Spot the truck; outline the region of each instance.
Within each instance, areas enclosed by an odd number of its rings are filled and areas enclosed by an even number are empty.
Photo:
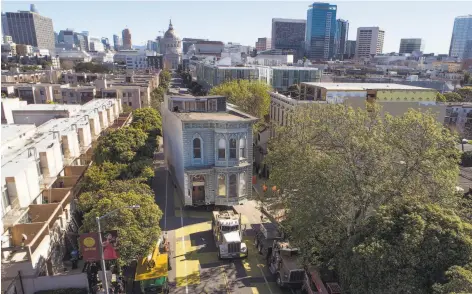
[[[160,238],[157,243],[152,253],[147,256],[145,256],[138,260],[136,268],[136,272],[134,280],[134,288],[133,293],[148,294],[169,294],[168,271],[170,268],[170,260],[167,248],[166,249],[165,239]]]
[[[292,248],[288,241],[280,240],[274,240],[270,254],[268,257],[268,267],[271,273],[276,276],[276,283],[281,288],[287,287],[292,288],[301,288],[305,279],[305,271],[299,259],[299,252],[298,248]]]
[[[327,271],[323,271],[324,275],[322,275],[318,269],[314,267],[309,267],[306,271],[306,275],[304,284],[302,288],[303,293],[308,294],[341,294],[342,290],[334,277],[333,272]]]
[[[242,240],[242,235],[243,229],[241,223],[241,215],[231,210],[224,210],[222,211],[213,211],[212,224],[212,230],[217,249],[218,257],[219,259],[232,258],[244,258],[248,256],[248,247]]]
[[[279,231],[276,225],[272,223],[261,223],[259,228],[256,232],[254,239],[254,243],[256,248],[257,248],[258,252],[267,258],[269,253],[271,252],[272,247],[274,240],[278,240],[282,239],[282,235]]]

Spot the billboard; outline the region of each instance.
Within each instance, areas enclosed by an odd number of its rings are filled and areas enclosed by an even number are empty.
[[[99,238],[98,233],[94,232],[95,233],[89,233],[81,234],[79,239],[80,245],[80,250],[84,261],[99,261],[101,258],[100,253]],[[118,240],[118,235],[116,230],[111,231],[102,232],[102,241],[104,260],[113,260],[119,258],[119,255],[117,250]]]

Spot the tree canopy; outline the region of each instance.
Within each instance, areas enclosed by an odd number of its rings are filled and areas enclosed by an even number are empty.
[[[160,109],[160,106],[161,104],[164,100],[164,96],[166,93],[167,89],[164,87],[162,86],[160,86],[156,88],[151,92],[151,106],[155,109]]]
[[[436,102],[447,102],[446,96],[438,92],[436,96]]]
[[[108,73],[109,71],[109,69],[105,66],[102,64],[91,62],[80,62],[76,64],[74,68],[76,72],[96,73]]]
[[[342,258],[338,258],[340,273],[353,293],[431,293],[434,285],[439,289],[440,285],[448,281],[446,272],[450,270],[454,271],[459,266],[465,266],[472,261],[472,225],[463,221],[451,210],[442,209],[439,205],[405,204],[400,206],[380,207],[377,214],[370,218],[360,231],[352,237],[343,254]],[[442,287],[447,289],[452,285]],[[472,287],[470,282],[468,288]]]
[[[371,220],[383,206],[401,207],[404,203],[421,203],[453,208],[460,202],[458,196],[454,193],[458,174],[459,153],[455,146],[456,138],[437,121],[433,115],[412,110],[400,116],[380,115],[379,108],[372,111],[351,108],[344,105],[326,105],[312,104],[295,108],[287,125],[276,129],[276,135],[270,142],[266,161],[270,168],[270,182],[279,189],[279,198],[271,201],[282,203],[285,210],[284,226],[293,242],[300,248],[305,262],[317,266],[335,269],[342,274],[343,282],[355,293],[388,293],[392,292],[369,292],[370,282],[381,284],[381,280],[359,279],[369,284],[353,285],[348,275],[357,276],[344,265],[352,258],[345,254],[350,251]],[[417,282],[405,276],[401,281],[410,285]],[[382,234],[381,230],[377,232],[370,227],[372,234]],[[436,267],[447,270],[442,263]],[[381,253],[370,258],[382,258]],[[450,248],[451,253],[455,252],[459,248]]]
[[[108,161],[122,163],[130,163],[138,154],[139,149],[145,145],[148,135],[143,130],[130,127],[126,127],[112,131],[106,135],[100,137],[94,154],[94,161],[98,164]]]
[[[164,85],[163,86],[166,90],[169,86],[172,76],[170,71],[165,69],[161,71],[159,75],[160,83],[160,85]]]
[[[240,110],[261,119],[269,113],[270,99],[269,91],[272,89],[267,84],[259,81],[236,80],[226,82],[215,87],[210,90],[210,95],[218,95],[227,96],[228,102],[238,106]]]
[[[86,172],[82,181],[83,193],[79,196],[78,205],[84,216],[82,232],[96,231],[95,217],[103,215],[120,207],[120,211],[109,216],[102,223],[102,230],[117,230],[119,235],[120,263],[125,264],[139,256],[147,254],[154,246],[160,234],[159,223],[162,213],[154,201],[154,193],[150,187],[151,180],[154,176],[153,159],[153,153],[156,148],[157,132],[161,126],[160,115],[156,110],[149,108],[134,110],[132,125],[107,133],[100,137],[94,152],[94,163]],[[133,205],[139,205],[140,209],[132,210],[124,208]]]
[[[130,191],[118,193],[107,190],[103,191],[99,191],[95,194],[93,206],[84,207],[84,203],[78,204],[85,208],[89,208],[90,210],[85,211],[83,223],[82,232],[96,231],[96,217],[101,216],[114,210],[119,209],[116,213],[111,214],[101,222],[102,231],[114,230],[118,230],[120,259],[122,263],[127,263],[141,256],[148,254],[150,250],[155,244],[161,232],[159,222],[162,216],[162,212],[155,203],[153,197],[133,191]],[[139,205],[139,209],[126,209],[126,206]],[[85,196],[81,198],[82,203],[86,198]]]
[[[444,94],[445,97],[447,102],[462,102],[464,101],[463,97],[459,94],[455,92],[449,92]]]
[[[131,124],[131,127],[140,129],[146,132],[151,132],[160,131],[162,127],[162,122],[160,113],[156,109],[150,108],[142,108],[140,109],[136,109],[133,113],[133,120]]]

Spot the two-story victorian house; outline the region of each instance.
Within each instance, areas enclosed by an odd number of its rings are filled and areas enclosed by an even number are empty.
[[[252,126],[258,119],[241,112],[227,105],[225,96],[208,96],[196,97],[189,95],[177,96],[166,96],[162,107],[165,156],[167,164],[185,206],[208,205],[225,205],[230,206],[239,204],[245,201],[252,191],[251,186],[253,155],[253,139]]]

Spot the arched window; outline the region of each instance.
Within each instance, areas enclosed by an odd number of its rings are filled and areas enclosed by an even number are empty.
[[[240,138],[239,143],[239,157],[242,158],[246,158],[246,142],[245,138]]]
[[[227,157],[225,155],[226,147],[226,142],[224,138],[220,138],[218,142],[218,159],[223,160]]]
[[[236,174],[231,174],[229,177],[229,188],[228,197],[237,197],[237,178]]]
[[[237,151],[236,143],[236,139],[232,138],[231,138],[229,142],[230,146],[229,145],[230,157],[232,159],[236,159],[236,149]]]
[[[201,140],[200,138],[194,138],[193,141],[193,158],[196,159],[201,159]]]
[[[225,175],[221,174],[219,174],[218,177],[218,196],[226,196],[226,179]]]
[[[241,172],[239,178],[239,196],[246,195],[246,174],[245,172]]]

